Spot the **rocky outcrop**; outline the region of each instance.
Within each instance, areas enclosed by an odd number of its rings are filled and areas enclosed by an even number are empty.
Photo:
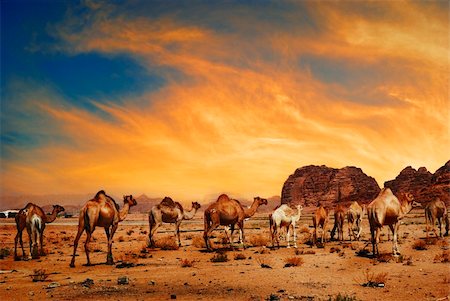
[[[445,165],[440,168],[433,174],[428,171],[425,167],[422,167],[417,170],[409,166],[402,170],[398,176],[393,180],[385,182],[384,186],[389,188],[396,194],[402,192],[409,192],[413,194],[415,198],[415,200],[424,204],[438,197],[449,206],[450,204],[450,160]]]
[[[308,207],[314,207],[320,204],[330,208],[334,207],[337,202],[346,205],[353,201],[357,201],[361,203],[368,203],[374,199],[378,194],[380,189],[375,179],[366,175],[360,168],[354,167],[345,167],[340,169],[330,168],[324,165],[320,166],[311,165],[297,169],[285,182],[282,190],[281,203],[285,203],[293,205],[298,204]]]

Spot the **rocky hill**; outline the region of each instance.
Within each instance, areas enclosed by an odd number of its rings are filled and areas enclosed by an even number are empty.
[[[441,167],[433,174],[424,167],[421,167],[417,170],[409,166],[402,170],[398,176],[393,180],[388,181],[384,183],[384,186],[390,188],[395,194],[401,192],[408,192],[412,193],[417,201],[422,203],[426,203],[438,197],[442,200],[449,206],[450,204],[450,160],[445,165]]]
[[[293,205],[297,204],[301,204],[306,207],[314,207],[320,204],[330,208],[335,206],[337,202],[347,205],[353,201],[357,201],[361,203],[368,203],[374,199],[378,194],[380,189],[375,179],[365,174],[360,168],[354,167],[345,167],[340,169],[332,168],[323,165],[321,166],[310,165],[297,169],[285,182],[282,189],[281,203],[285,203]]]

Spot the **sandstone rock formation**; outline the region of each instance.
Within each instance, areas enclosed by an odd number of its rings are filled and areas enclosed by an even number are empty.
[[[286,203],[291,205],[300,204],[306,207],[316,207],[319,203],[327,207],[333,208],[337,202],[347,205],[353,201],[357,201],[361,203],[368,203],[374,199],[378,194],[380,189],[375,179],[366,175],[360,168],[354,167],[345,167],[340,169],[330,168],[324,165],[320,166],[310,165],[297,169],[294,173],[288,177],[283,186],[281,200],[281,204]]]
[[[408,192],[412,193],[417,201],[425,204],[438,197],[449,206],[450,204],[450,160],[445,165],[440,168],[433,174],[428,171],[425,167],[421,167],[416,171],[413,167],[409,166],[402,170],[398,176],[393,180],[385,182],[383,186],[391,188],[395,195],[400,192]]]

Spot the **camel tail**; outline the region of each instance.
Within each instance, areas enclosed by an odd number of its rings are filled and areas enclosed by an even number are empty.
[[[41,232],[42,226],[42,220],[39,218],[35,216],[33,216],[32,223],[32,233],[35,233],[35,231]]]

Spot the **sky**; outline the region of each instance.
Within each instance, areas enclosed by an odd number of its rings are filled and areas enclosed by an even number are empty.
[[[102,189],[114,195],[145,193],[150,196],[167,196],[187,200],[207,200],[224,192],[240,198],[280,195],[283,183],[297,168],[311,164],[333,167],[358,166],[382,186],[385,181],[393,179],[405,166],[426,167],[432,172],[448,161],[450,152],[449,83],[449,1],[189,1],[23,1],[1,0],[1,136],[0,195],[87,193]]]

